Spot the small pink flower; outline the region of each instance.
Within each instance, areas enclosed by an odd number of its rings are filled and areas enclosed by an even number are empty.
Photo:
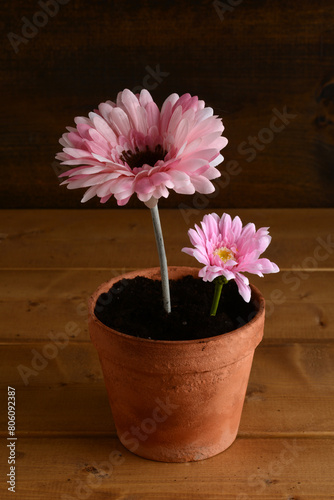
[[[268,228],[260,228],[257,232],[254,224],[250,223],[243,227],[240,219],[237,215],[233,220],[226,212],[221,218],[214,213],[205,215],[201,223],[202,229],[195,224],[195,229],[189,229],[188,234],[191,242],[195,248],[185,248],[181,250],[195,258],[205,266],[199,271],[199,276],[205,281],[212,281],[219,276],[224,276],[227,281],[234,279],[237,284],[239,292],[246,302],[250,302],[251,292],[248,279],[241,273],[248,272],[263,277],[263,273],[274,273],[279,272],[279,266],[265,258],[258,258],[266,250],[271,240],[269,235]]]
[[[63,182],[69,189],[88,188],[82,200],[84,202],[97,195],[104,204],[113,194],[117,200],[118,205],[125,205],[134,193],[144,202],[153,207],[160,197],[168,197],[170,189],[183,194],[192,194],[196,192],[207,194],[214,191],[214,186],[210,181],[221,175],[216,166],[224,160],[219,151],[227,145],[227,139],[221,135],[224,129],[221,119],[213,115],[213,110],[195,96],[172,94],[166,99],[160,111],[147,90],[143,89],[139,95],[134,95],[130,90],[126,89],[118,94],[116,103],[109,101],[100,104],[96,111],[89,113],[89,118],[81,117],[75,118],[76,127],[68,127],[60,142],[64,150],[55,156],[65,165],[75,167],[60,175],[69,178]]]

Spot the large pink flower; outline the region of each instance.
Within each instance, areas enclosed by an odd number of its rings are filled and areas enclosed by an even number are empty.
[[[237,215],[233,220],[226,212],[221,218],[216,213],[205,215],[201,223],[202,229],[195,224],[195,229],[189,229],[188,234],[191,242],[195,248],[185,248],[181,250],[195,258],[205,266],[199,271],[199,276],[205,281],[212,281],[219,276],[224,276],[227,280],[234,279],[237,284],[239,292],[246,302],[250,302],[251,292],[248,279],[241,273],[246,272],[257,274],[262,277],[264,273],[277,273],[279,269],[277,265],[265,258],[259,258],[269,245],[271,238],[267,228],[260,228],[257,232],[254,223],[249,223],[243,227],[240,219]]]
[[[69,177],[63,182],[70,189],[89,187],[82,199],[82,203],[97,195],[104,204],[113,194],[119,205],[125,205],[135,192],[139,199],[153,207],[160,197],[168,197],[170,188],[181,194],[208,193],[214,192],[214,185],[209,181],[220,176],[220,172],[215,167],[224,160],[219,151],[227,145],[227,139],[221,135],[224,129],[221,119],[213,115],[213,110],[196,97],[186,94],[180,97],[176,94],[170,95],[165,101],[160,111],[147,90],[143,89],[139,95],[134,95],[130,90],[126,89],[118,94],[116,103],[108,101],[99,105],[98,110],[89,113],[89,117],[75,117],[76,128],[68,127],[60,142],[64,150],[56,156],[63,164],[75,167],[60,175]]]

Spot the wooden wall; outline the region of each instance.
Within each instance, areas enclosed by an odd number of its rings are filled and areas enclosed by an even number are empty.
[[[199,207],[333,207],[334,174],[334,4],[332,0],[291,0],[153,1],[32,0],[3,0],[1,17],[3,29],[1,59],[2,108],[1,133],[1,206],[13,208],[79,207],[82,191],[69,191],[58,186],[54,156],[59,149],[57,140],[76,115],[85,115],[101,101],[114,98],[119,89],[147,86],[159,104],[172,92],[197,94],[224,119],[229,144],[225,151],[224,175],[211,199],[173,194],[160,205],[177,208],[180,204]],[[87,208],[101,206],[96,198],[85,204]],[[137,207],[141,204],[134,199],[127,206]],[[43,5],[49,14],[40,14]],[[283,120],[273,118],[284,114]],[[158,70],[159,76],[149,76]]]

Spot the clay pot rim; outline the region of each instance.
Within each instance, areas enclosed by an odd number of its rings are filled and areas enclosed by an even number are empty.
[[[153,345],[187,345],[201,343],[206,343],[218,341],[223,338],[228,338],[239,334],[256,322],[264,315],[265,307],[265,300],[258,288],[251,284],[250,285],[252,293],[251,296],[251,301],[254,295],[258,302],[258,310],[254,317],[244,325],[232,331],[211,337],[188,340],[157,340],[131,336],[133,335],[126,334],[107,326],[96,317],[94,310],[97,299],[102,292],[100,290],[104,288],[106,284],[115,283],[129,275],[138,276],[143,276],[147,271],[160,274],[160,267],[152,267],[150,268],[141,268],[123,273],[99,285],[99,286],[91,296],[88,301],[88,312],[91,316],[94,322],[100,325],[104,328],[106,333],[111,333],[120,337],[129,342],[141,342]],[[169,270],[181,269],[191,271],[200,270],[200,268],[185,266],[168,266]],[[140,273],[135,275],[136,272]]]

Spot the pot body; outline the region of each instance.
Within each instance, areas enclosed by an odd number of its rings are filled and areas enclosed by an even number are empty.
[[[100,294],[109,290],[113,284],[123,278],[130,279],[138,275],[160,280],[160,268],[152,268],[128,273],[113,279],[99,287],[89,301],[89,329],[91,338],[98,352],[118,436],[123,445],[133,453],[149,459],[167,462],[181,462],[202,460],[220,453],[232,444],[237,434],[255,348],[262,339],[264,324],[264,300],[259,291],[252,286],[252,300],[256,304],[257,314],[247,324],[229,333],[201,340],[181,341],[161,341],[138,338],[123,334],[103,325],[93,313],[96,301]],[[169,279],[177,279],[190,274],[197,278],[199,269],[186,267],[169,267]]]

